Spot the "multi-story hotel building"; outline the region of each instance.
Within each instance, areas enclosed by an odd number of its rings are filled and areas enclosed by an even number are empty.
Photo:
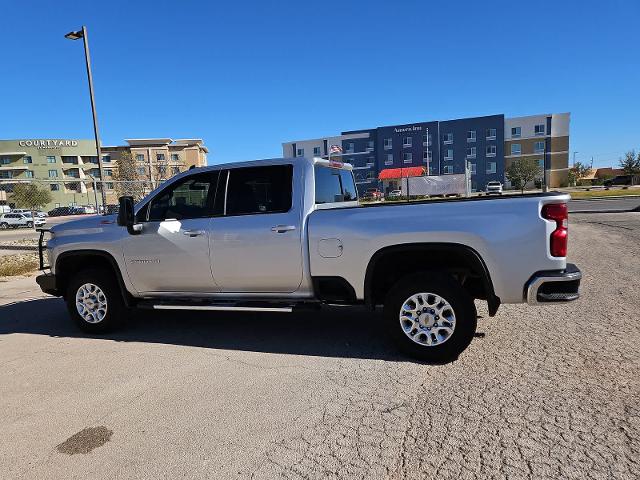
[[[130,153],[136,168],[137,180],[145,182],[146,190],[176,174],[193,166],[199,167],[207,164],[207,149],[200,139],[173,140],[168,138],[161,139],[130,139],[125,146],[102,146],[104,181],[100,182],[100,175],[94,140],[58,139],[34,139],[0,140],[0,204],[11,204],[11,194],[14,184],[28,182],[36,182],[43,188],[49,188],[53,200],[43,208],[62,206],[94,204],[96,198],[93,180],[97,181],[98,188],[103,183],[109,203],[117,203],[117,194],[114,183],[116,176],[118,160],[124,152]]]
[[[283,156],[327,156],[328,146],[339,143],[343,149],[343,160],[354,165],[354,171],[359,190],[379,186],[378,176],[384,169],[400,169],[410,167],[422,167],[428,175],[440,175],[464,173],[467,162],[471,173],[471,188],[481,191],[490,180],[498,180],[509,185],[505,177],[505,170],[511,162],[519,158],[534,158],[546,166],[550,187],[559,187],[566,183],[568,171],[569,113],[510,118],[499,115],[378,127],[370,129],[346,131],[339,136],[283,143]],[[546,165],[542,160],[546,151],[547,157]]]

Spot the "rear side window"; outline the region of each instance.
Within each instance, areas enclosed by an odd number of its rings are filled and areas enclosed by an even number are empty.
[[[316,204],[355,201],[357,198],[355,183],[351,171],[316,165],[315,168],[315,198]]]
[[[229,175],[226,202],[226,216],[237,215],[257,214],[280,213],[290,211],[292,204],[292,187],[293,165],[275,165],[273,166],[239,168],[230,170]]]

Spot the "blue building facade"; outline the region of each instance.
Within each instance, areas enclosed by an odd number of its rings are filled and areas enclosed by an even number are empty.
[[[368,188],[379,187],[378,176],[382,170],[412,167],[423,167],[428,175],[464,174],[466,161],[470,166],[472,190],[482,190],[488,181],[495,180],[504,182],[504,115],[493,115],[489,116],[442,121],[421,122],[401,125],[385,126],[370,129],[342,132],[343,135],[358,133],[368,133],[368,138],[343,140],[344,161],[353,164],[358,189],[361,193]]]

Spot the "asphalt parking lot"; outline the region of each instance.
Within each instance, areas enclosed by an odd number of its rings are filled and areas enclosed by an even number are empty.
[[[62,301],[40,294],[30,278],[0,285],[0,469],[4,478],[259,478],[483,478],[640,479],[640,213],[571,215],[570,259],[584,270],[582,298],[575,304],[550,307],[502,306],[497,316],[490,319],[481,307],[477,338],[458,360],[446,365],[425,365],[402,358],[380,334],[377,315],[349,308],[324,313],[285,315],[249,314],[140,314],[123,333],[93,338],[82,335],[70,325]]]

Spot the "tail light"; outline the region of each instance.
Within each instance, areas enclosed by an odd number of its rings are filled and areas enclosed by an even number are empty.
[[[560,203],[558,204],[548,204],[543,206],[542,211],[542,217],[556,222],[556,229],[551,233],[550,240],[550,252],[553,257],[566,257],[567,253],[568,233],[568,211],[566,203]]]

